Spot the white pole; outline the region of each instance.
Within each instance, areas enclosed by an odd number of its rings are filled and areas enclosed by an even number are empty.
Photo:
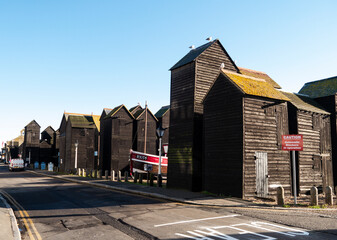
[[[161,151],[162,147],[162,137],[160,137],[159,140],[159,162],[158,175],[161,175],[161,164],[162,156],[160,155],[162,155]]]
[[[75,143],[75,169],[77,169],[77,157],[78,147],[78,143]]]
[[[293,183],[294,199],[294,203],[296,206],[297,202],[297,195],[296,180],[296,166],[295,155],[295,151],[292,151],[292,157],[293,173]]]

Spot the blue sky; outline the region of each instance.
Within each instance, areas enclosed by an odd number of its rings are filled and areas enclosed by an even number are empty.
[[[2,108],[0,122],[0,142],[17,137],[21,129],[34,119],[41,125],[41,131],[50,125],[55,129],[59,127],[63,111],[101,115],[103,107],[112,108],[123,103],[129,108],[140,102],[143,106],[146,100],[151,111],[156,112],[161,106],[169,104],[170,88],[170,73],[168,69],[187,53],[191,44],[198,46],[204,44],[207,37],[218,38],[238,66],[266,72],[287,91],[298,92],[304,83],[337,75],[337,32],[336,1],[228,1],[222,0],[194,1],[111,1],[66,0],[52,1],[4,1],[0,2],[0,83]]]

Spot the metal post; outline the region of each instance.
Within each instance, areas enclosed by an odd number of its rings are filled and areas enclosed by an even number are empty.
[[[31,149],[29,149],[29,165],[31,162]],[[25,157],[26,157],[26,156],[25,155]]]
[[[77,169],[77,162],[78,148],[78,140],[75,144],[75,169]]]
[[[162,153],[161,148],[162,150],[162,137],[160,137],[159,140],[159,160],[158,175],[158,187],[162,187],[162,183],[161,170]]]
[[[294,199],[294,203],[296,206],[297,202],[297,195],[296,180],[296,170],[295,151],[292,151],[292,157],[293,173],[293,183]]]

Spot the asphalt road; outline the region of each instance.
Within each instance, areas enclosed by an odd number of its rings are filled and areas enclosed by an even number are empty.
[[[337,235],[331,234],[329,227],[325,229],[326,233],[293,227],[298,225],[289,223],[290,219],[296,219],[296,215],[291,216],[279,214],[270,210],[261,210],[217,208],[194,206],[162,201],[154,199],[71,183],[47,177],[42,177],[26,172],[9,172],[6,166],[0,164],[0,186],[5,195],[9,198],[23,231],[23,239],[131,239],[201,239],[205,240],[220,239],[336,239]],[[282,224],[276,223],[272,216],[276,217]]]

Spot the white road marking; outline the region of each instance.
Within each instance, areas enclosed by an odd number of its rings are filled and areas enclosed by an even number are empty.
[[[168,223],[164,224],[154,225],[154,227],[159,227],[171,225],[187,223],[202,221],[204,221],[218,219],[233,217],[240,216],[236,214],[232,214],[234,215],[228,215],[216,217],[205,218],[201,219],[196,219],[183,221]]]
[[[269,223],[263,222],[253,222],[249,223],[245,223],[229,225],[218,226],[210,227],[204,227],[202,231],[198,229],[191,231],[186,231],[187,234],[175,233],[175,235],[191,239],[198,240],[211,240],[215,239],[238,240],[238,238],[232,237],[226,234],[219,231],[220,229],[224,231],[227,229],[238,232],[236,235],[252,235],[260,238],[266,240],[273,240],[278,238],[276,238],[259,233],[250,231],[242,228],[244,227],[253,228],[258,230],[262,230],[266,233],[274,233],[284,235],[291,237],[302,236],[308,236],[309,234],[308,232],[288,227]]]

